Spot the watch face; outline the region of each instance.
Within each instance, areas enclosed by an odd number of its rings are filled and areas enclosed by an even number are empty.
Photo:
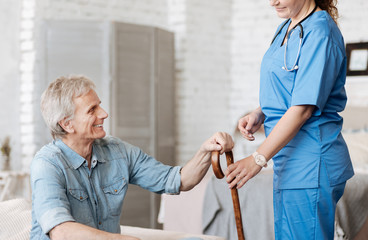
[[[264,165],[265,163],[266,162],[264,157],[260,155],[257,155],[256,158],[256,163],[259,164]]]
[[[267,167],[267,163],[266,159],[263,155],[259,154],[257,153],[259,152],[254,152],[252,155],[254,158],[256,164],[262,167]]]

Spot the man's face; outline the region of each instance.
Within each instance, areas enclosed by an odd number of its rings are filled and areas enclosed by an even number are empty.
[[[103,138],[106,134],[103,128],[103,122],[108,116],[104,109],[100,106],[101,101],[94,90],[90,90],[87,94],[81,96],[73,99],[75,106],[74,118],[71,121],[72,126],[74,131],[72,134],[75,140],[93,140]]]

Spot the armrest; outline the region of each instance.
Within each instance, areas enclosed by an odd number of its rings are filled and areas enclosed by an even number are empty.
[[[154,240],[158,239],[163,240],[183,239],[202,240],[226,240],[225,238],[213,236],[192,234],[179,232],[162,230],[144,228],[127,226],[121,226],[121,234],[122,234],[128,235],[140,238],[142,240]]]

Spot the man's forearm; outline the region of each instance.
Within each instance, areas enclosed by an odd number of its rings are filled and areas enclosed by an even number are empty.
[[[192,159],[182,168],[181,173],[181,184],[180,191],[186,191],[190,190],[201,181],[207,172],[209,167],[211,163],[211,151],[219,151],[221,154],[232,149],[234,145],[234,143],[230,135],[226,133],[222,132],[217,132],[210,138],[205,141]]]
[[[210,157],[211,153],[209,152],[204,153],[199,151],[198,151],[194,157],[182,168],[181,173],[181,184],[180,191],[189,191],[201,181],[207,172],[210,165]]]
[[[50,235],[50,239],[55,240],[71,239],[76,240],[80,240],[78,239],[85,240],[83,239],[98,240],[140,240],[134,237],[117,234],[107,232],[90,227],[76,222],[65,222],[58,225],[51,230],[49,234]]]

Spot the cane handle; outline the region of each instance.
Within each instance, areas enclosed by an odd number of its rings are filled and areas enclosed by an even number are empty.
[[[211,154],[211,162],[213,170],[215,175],[218,179],[222,179],[224,176],[224,174],[221,168],[220,161],[220,155],[218,151],[213,151]]]

